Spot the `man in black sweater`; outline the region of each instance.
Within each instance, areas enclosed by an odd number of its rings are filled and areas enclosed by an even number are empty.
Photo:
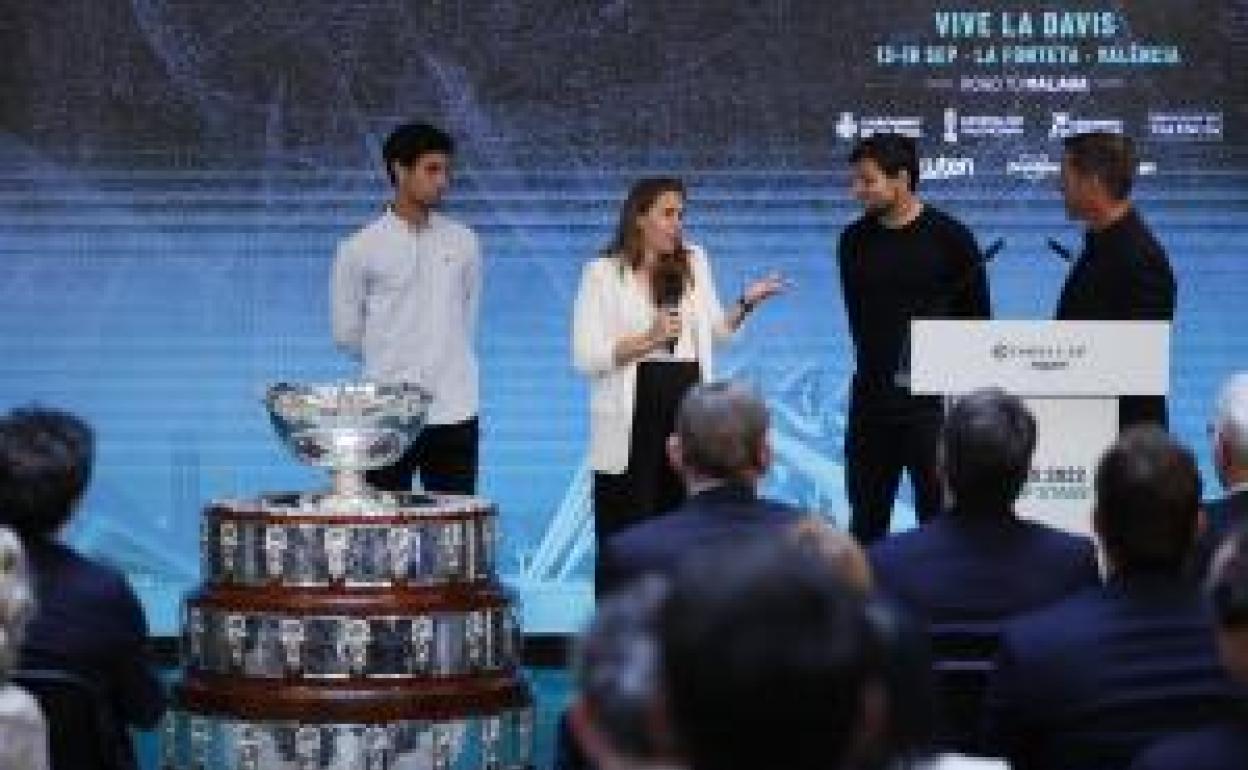
[[[864,215],[843,231],[837,251],[844,299],[856,357],[845,446],[846,483],[852,514],[850,530],[865,545],[886,535],[903,468],[910,474],[917,514],[921,522],[938,512],[942,503],[936,448],[942,421],[942,405],[939,397],[911,395],[907,382],[910,321],[917,318],[987,318],[990,314],[989,290],[982,258],[972,233],[957,220],[923,203],[916,194],[919,166],[914,140],[896,134],[879,134],[860,141],[851,154],[853,194],[864,207]]]
[[[1133,207],[1129,197],[1135,175],[1136,155],[1131,139],[1114,133],[1094,132],[1067,138],[1061,172],[1061,187],[1068,215],[1088,225],[1082,254],[1073,267],[1062,290],[1055,315],[1057,320],[1174,320],[1177,290],[1175,279],[1165,251]],[[1120,429],[1145,421],[1167,425],[1166,400],[1161,396],[1129,396],[1118,399]]]

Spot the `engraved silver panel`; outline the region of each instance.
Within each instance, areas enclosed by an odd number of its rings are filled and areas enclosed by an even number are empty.
[[[520,649],[513,608],[504,606],[466,611],[441,611],[413,616],[294,616],[257,612],[227,612],[191,604],[187,610],[185,665],[190,669],[211,673],[278,679],[292,677],[323,679],[358,677],[384,679],[451,677],[508,670],[520,666]]]
[[[504,710],[456,720],[436,721],[406,721],[376,724],[299,724],[281,721],[248,721],[230,717],[198,715],[181,711],[171,712],[162,734],[161,756],[164,770],[408,770],[440,768],[447,770],[532,770],[531,708]]]
[[[493,510],[478,510],[475,515],[455,520],[413,518],[403,525],[336,524],[332,525],[284,522],[279,519],[237,520],[218,515],[206,541],[203,561],[206,583],[220,585],[314,587],[415,587],[490,580],[494,570],[496,527]]]

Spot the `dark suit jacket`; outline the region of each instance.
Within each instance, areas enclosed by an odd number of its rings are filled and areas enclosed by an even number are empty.
[[[1196,731],[1181,734],[1162,740],[1141,754],[1131,766],[1131,770],[1242,770],[1248,767],[1248,719],[1242,718],[1238,720],[1225,722]]]
[[[1087,233],[1083,252],[1069,274],[1061,293],[1055,316],[1057,320],[1173,320],[1176,306],[1177,286],[1165,250],[1132,208],[1125,216],[1103,231]],[[1166,425],[1166,406],[1164,397],[1133,396],[1120,399],[1120,425],[1124,428],[1140,422],[1157,422]]]
[[[113,718],[120,730],[126,724],[144,727],[154,727],[165,709],[165,694],[147,655],[147,629],[143,611],[133,591],[119,572],[91,561],[58,542],[32,541],[25,543],[35,583],[37,603],[36,614],[27,628],[19,665],[23,668],[49,668],[74,672],[96,685],[113,708]],[[119,737],[128,746],[128,736],[123,732]]]
[[[801,518],[801,513],[791,506],[757,497],[753,490],[743,485],[725,484],[690,497],[681,507],[667,514],[640,522],[608,538],[599,557],[601,566],[601,595],[605,595],[646,574],[672,575],[683,559],[696,549],[748,541],[783,533]]]
[[[1115,576],[1104,587],[1089,589],[1048,608],[1007,623],[987,699],[986,750],[1011,760],[1014,770],[1077,770],[1126,767],[1137,753],[1164,735],[1194,728],[1229,715],[1238,693],[1219,663],[1213,637],[1212,620],[1195,586],[1176,577],[1143,573]]]
[[[932,519],[915,530],[889,537],[873,546],[869,553],[875,579],[880,590],[919,619],[932,623],[1001,621],[1015,614],[1038,609],[1085,588],[1100,584],[1094,545],[1088,538],[1067,533],[1005,513],[999,516],[971,516],[952,511]]]

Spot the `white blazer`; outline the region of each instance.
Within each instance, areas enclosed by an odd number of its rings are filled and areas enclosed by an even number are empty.
[[[636,388],[637,361],[617,367],[613,350],[620,337],[642,334],[652,326],[657,311],[645,284],[615,256],[599,256],[585,265],[574,307],[572,350],[574,366],[588,377],[590,386],[590,414],[589,461],[592,470],[605,473],[622,473],[627,470]],[[713,379],[713,345],[731,338],[734,332],[728,329],[704,249],[688,243],[693,284],[680,303],[684,326],[677,348],[678,357],[697,359],[703,380]]]

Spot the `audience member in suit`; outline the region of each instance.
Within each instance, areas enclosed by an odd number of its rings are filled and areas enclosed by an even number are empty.
[[[617,591],[601,603],[577,646],[574,668],[577,692],[567,713],[567,725],[588,762],[575,766],[611,770],[640,770],[674,766],[673,748],[663,730],[658,642],[656,636],[657,615],[667,589],[666,579],[652,574]]]
[[[94,444],[92,430],[78,418],[62,412],[35,408],[16,410],[0,421],[0,523],[13,529],[23,542],[34,578],[37,609],[27,629],[20,660],[21,667],[69,671],[95,685],[112,709],[120,755],[133,757],[126,726],[153,727],[165,709],[165,695],[147,654],[148,635],[142,608],[122,573],[86,558],[58,540],[57,534],[68,522],[87,487],[93,464]]]
[[[1100,461],[1095,478],[1094,528],[1106,555],[1108,578],[1105,586],[1086,590],[1050,607],[1006,624],[987,700],[987,748],[1009,759],[1016,770],[1073,770],[1127,767],[1139,751],[1161,736],[1201,726],[1226,714],[1235,701],[1235,689],[1218,662],[1210,615],[1197,587],[1186,575],[1199,524],[1200,481],[1194,457],[1158,426],[1138,426],[1125,432]]]
[[[1234,679],[1242,685],[1248,686],[1248,530],[1240,529],[1231,534],[1218,548],[1209,574],[1208,589],[1215,621],[1215,634],[1222,663]],[[1182,734],[1160,741],[1141,755],[1132,766],[1132,770],[1241,770],[1248,767],[1248,707],[1241,703],[1233,717],[1200,730]]]
[[[1200,539],[1197,561],[1197,573],[1203,576],[1207,571],[1210,557],[1220,542],[1232,531],[1248,525],[1248,372],[1239,372],[1225,384],[1219,396],[1212,428],[1213,460],[1219,481],[1226,493],[1224,497],[1205,504],[1206,528]]]
[[[811,549],[780,537],[738,545],[705,549],[684,562],[673,578],[657,619],[665,720],[683,765],[691,770],[835,770],[880,766],[887,761],[887,700],[882,672],[885,662],[884,645],[859,591],[847,584],[835,565]]]
[[[951,510],[922,524],[919,528],[878,542],[870,550],[873,573],[881,591],[922,622],[996,622],[1018,613],[1039,608],[1100,582],[1094,546],[1088,538],[1073,535],[1018,517],[1012,509],[1027,479],[1036,442],[1036,422],[1020,399],[999,390],[981,390],[958,400],[947,417],[941,439],[943,474],[953,502]]]
[[[905,768],[932,770],[948,767],[964,767],[967,757],[947,753],[933,744],[936,715],[929,646],[925,630],[892,603],[871,598],[867,610],[885,649],[887,658],[883,679],[887,693],[888,709],[887,727],[883,739],[893,762],[893,770]],[[826,560],[847,586],[865,597],[872,597],[875,583],[868,558],[857,540],[850,535],[834,528],[824,518],[811,516],[800,521],[793,531],[793,540],[798,546]],[[997,765],[986,764],[984,770]]]
[[[32,593],[23,552],[17,537],[8,529],[0,528],[0,768],[19,770],[48,770],[47,724],[33,695],[8,680],[16,663],[24,628],[34,608]]]
[[[759,498],[756,489],[771,463],[771,450],[768,440],[768,414],[762,399],[746,385],[728,381],[695,385],[683,399],[677,413],[675,428],[667,447],[669,459],[688,492],[687,502],[666,516],[640,522],[608,538],[600,556],[600,590],[601,596],[646,573],[670,575],[687,555],[698,548],[725,543],[739,543],[784,532],[797,523],[800,513],[787,505]]]
[[[1061,189],[1068,215],[1088,225],[1083,251],[1072,268],[1061,291],[1055,315],[1057,320],[1143,320],[1172,321],[1175,315],[1177,286],[1166,252],[1139,215],[1129,198],[1138,162],[1132,140],[1124,135],[1093,131],[1066,139],[1061,171]],[[1119,399],[1119,421],[1122,429],[1141,422],[1168,423],[1164,396],[1127,396]]]

